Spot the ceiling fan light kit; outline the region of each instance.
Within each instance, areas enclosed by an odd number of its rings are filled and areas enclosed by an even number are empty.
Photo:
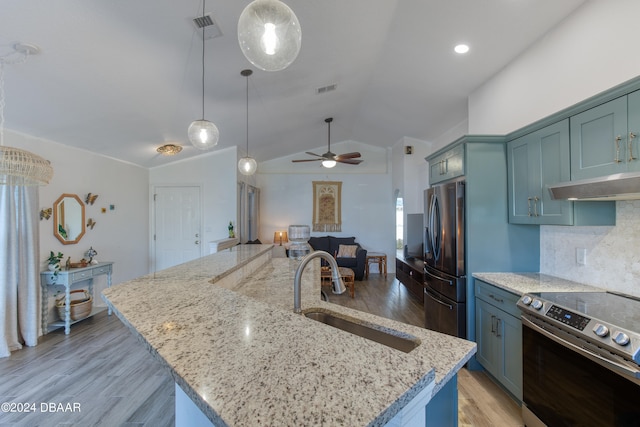
[[[337,155],[331,152],[330,142],[331,138],[330,129],[333,118],[327,118],[324,120],[328,126],[328,151],[321,155],[310,152],[305,153],[317,157],[313,159],[305,159],[291,160],[295,163],[300,162],[321,161],[321,165],[326,168],[331,168],[335,167],[337,163],[340,163],[356,165],[360,164],[363,160],[357,159],[362,155],[358,152],[353,152]]]
[[[188,137],[193,146],[201,150],[208,150],[217,145],[219,138],[219,131],[215,124],[209,121],[204,119],[204,89],[205,67],[204,63],[205,59],[205,28],[203,25],[202,30],[202,111],[202,119],[194,121],[191,123],[188,129]],[[202,16],[205,17],[205,6],[206,0],[203,0],[203,7]]]
[[[323,160],[321,164],[322,164],[323,167],[328,168],[332,168],[336,166],[337,162],[334,160]]]
[[[246,7],[241,14],[238,23],[238,39],[241,49],[247,60],[260,69],[266,71],[279,71],[288,67],[297,57],[301,47],[301,29],[300,24],[294,12],[285,4],[278,0],[255,0]]]

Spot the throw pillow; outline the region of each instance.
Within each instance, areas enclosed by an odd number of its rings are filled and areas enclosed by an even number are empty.
[[[356,245],[339,245],[339,250],[337,256],[337,258],[354,258],[356,257],[356,253],[358,246]]]

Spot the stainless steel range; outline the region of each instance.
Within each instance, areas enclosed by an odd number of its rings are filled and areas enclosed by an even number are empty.
[[[556,293],[525,294],[517,304],[522,312],[523,336],[523,418],[527,427],[544,426],[640,426],[640,299],[608,292],[576,293]]]

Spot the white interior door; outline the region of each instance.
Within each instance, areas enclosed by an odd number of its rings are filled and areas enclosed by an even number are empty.
[[[201,257],[201,192],[199,186],[159,186],[154,188],[154,198],[153,202],[154,216],[154,270],[157,271]]]

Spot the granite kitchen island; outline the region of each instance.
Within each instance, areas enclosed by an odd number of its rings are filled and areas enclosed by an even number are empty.
[[[302,310],[324,311],[398,335],[417,338],[421,344],[407,354],[293,313],[293,280],[298,261],[271,257],[271,245],[241,245],[233,248],[111,287],[103,292],[104,299],[122,321],[168,369],[176,382],[176,425],[195,422],[191,417],[195,411],[202,415],[204,424],[219,426],[303,426],[327,425],[362,426],[405,425],[409,419],[424,418],[424,407],[431,399],[455,391],[456,373],[476,351],[475,343],[325,302],[320,299],[320,263],[313,260],[302,275]]]

